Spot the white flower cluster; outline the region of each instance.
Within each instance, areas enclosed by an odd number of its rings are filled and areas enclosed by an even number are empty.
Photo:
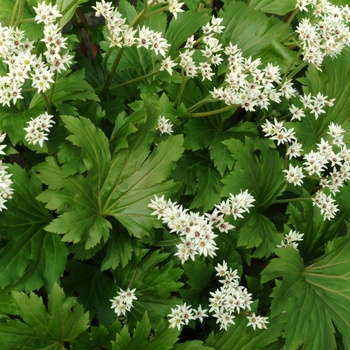
[[[5,204],[7,200],[12,198],[13,191],[11,187],[12,183],[13,183],[11,179],[9,178],[13,175],[8,173],[6,169],[8,168],[7,166],[3,165],[2,160],[0,160],[0,211],[7,208]],[[0,133],[0,143],[2,143],[6,137],[6,133]],[[5,155],[5,152],[2,150],[7,147],[5,145],[0,145],[0,155]]]
[[[165,116],[160,116],[158,119],[158,121],[156,129],[160,131],[161,134],[165,134],[163,133],[169,134],[173,133],[172,126],[173,126],[168,119],[165,118]]]
[[[242,53],[237,46],[231,44],[225,48],[225,53],[228,57],[228,72],[225,78],[226,85],[219,88],[215,88],[211,93],[212,97],[223,101],[228,105],[239,105],[247,111],[255,111],[256,108],[267,109],[271,101],[280,103],[282,95],[288,98],[295,96],[296,92],[289,80],[281,84],[280,68],[269,63],[264,69],[258,69],[261,64],[261,59],[252,60],[252,57],[244,58]],[[280,89],[277,88],[281,85]]]
[[[292,104],[289,110],[292,115],[291,120],[295,120],[300,121],[304,116],[305,118],[307,112],[313,115],[316,121],[320,115],[325,113],[324,106],[332,107],[334,104],[334,99],[327,100],[327,96],[325,96],[320,93],[318,93],[315,97],[310,94],[305,94],[299,98],[298,104],[301,106],[296,106]]]
[[[288,246],[290,246],[297,250],[299,242],[303,240],[303,238],[304,234],[297,231],[290,230],[289,233],[286,234],[280,245],[277,245],[277,248],[284,248]]]
[[[214,74],[212,66],[218,66],[224,61],[219,52],[223,51],[222,44],[220,44],[218,39],[213,36],[216,34],[222,33],[224,27],[220,25],[223,19],[212,16],[211,20],[206,25],[202,27],[203,35],[200,40],[195,41],[194,36],[189,37],[186,42],[184,51],[180,55],[180,64],[186,76],[192,78],[196,76],[200,73],[202,76],[202,80],[206,79],[211,80],[211,78]],[[201,41],[203,41],[204,47],[201,51],[202,55],[205,60],[204,62],[200,62],[197,66],[193,58],[193,56],[196,51],[193,47]]]
[[[36,14],[35,20],[37,23],[44,22],[44,37],[42,40],[46,45],[46,50],[44,54],[46,61],[45,63],[42,56],[36,57],[32,52],[34,48],[34,43],[25,38],[25,33],[17,28],[4,26],[0,25],[0,57],[7,68],[7,75],[0,77],[0,104],[10,106],[11,102],[15,104],[19,99],[23,99],[22,92],[22,88],[26,80],[32,80],[32,87],[36,88],[38,92],[45,91],[50,88],[50,83],[53,83],[53,76],[55,71],[59,72],[64,69],[71,63],[71,56],[60,51],[66,48],[65,40],[62,36],[58,27],[54,22],[57,18],[61,16],[57,10],[56,5],[48,5],[41,3],[35,8]]]
[[[297,9],[304,11],[308,11],[308,5],[310,8],[310,16],[311,20],[307,18],[302,19],[296,30],[301,41],[303,59],[312,64],[320,70],[323,60],[325,56],[335,57],[342,51],[344,47],[349,46],[350,42],[350,31],[348,25],[350,22],[350,9],[348,5],[342,6],[336,6],[326,0],[297,0]]]
[[[238,314],[243,311],[251,310],[250,306],[252,303],[251,295],[245,287],[239,285],[239,278],[237,270],[232,270],[232,268],[228,268],[226,261],[223,261],[222,265],[218,264],[215,268],[218,277],[222,279],[218,281],[223,285],[218,290],[210,293],[209,304],[210,307],[209,312],[216,318],[221,330],[226,330],[231,324],[235,324],[234,319],[236,314]],[[205,317],[208,317],[207,311],[200,306],[197,310],[185,305],[181,305],[174,309],[171,309],[172,313],[168,315],[169,319],[169,327],[173,328],[177,327],[180,331],[182,325],[187,325],[189,321],[198,319],[202,323]],[[262,329],[266,327],[268,317],[256,316],[254,312],[247,317],[249,322],[246,326],[251,326],[255,329]]]
[[[287,169],[284,170],[287,182],[297,186],[302,186],[305,175],[312,176],[318,176],[320,179],[319,185],[334,195],[344,183],[350,179],[350,151],[346,146],[343,140],[344,131],[341,126],[331,122],[328,128],[328,139],[321,138],[320,142],[317,146],[317,151],[311,151],[303,155],[302,145],[297,140],[293,128],[287,129],[283,123],[274,119],[273,123],[267,120],[261,127],[266,136],[273,140],[277,141],[277,145],[283,144],[287,144],[287,150],[286,154],[289,159],[302,157],[303,161],[302,166],[298,165],[289,164]],[[328,101],[326,96],[319,93],[315,96],[305,95],[300,98],[304,108],[299,108],[294,106],[289,110],[293,113],[292,120],[300,120],[300,118],[305,116],[305,111],[309,110],[314,116],[316,120],[319,115],[325,113],[323,106],[333,106],[334,99]],[[313,203],[319,207],[324,218],[329,220],[335,217],[336,213],[339,209],[331,195],[327,195],[319,190],[313,199]]]
[[[29,126],[23,129],[26,131],[25,140],[30,144],[35,145],[37,142],[43,148],[44,141],[48,139],[47,137],[51,127],[52,127],[55,122],[51,119],[54,117],[46,112],[37,117],[33,119],[33,117],[27,124]]]
[[[130,311],[133,305],[133,301],[138,299],[135,295],[136,288],[135,288],[131,290],[129,288],[125,291],[121,289],[120,290],[117,296],[110,300],[112,303],[112,307],[111,307],[117,315],[118,317],[121,316],[125,316],[126,312]]]
[[[168,226],[171,232],[175,232],[180,238],[182,242],[175,246],[179,249],[175,254],[184,264],[189,258],[194,260],[197,255],[209,256],[212,257],[216,255],[215,251],[218,249],[215,240],[217,236],[213,231],[215,227],[221,232],[227,232],[235,227],[224,220],[224,216],[233,215],[234,219],[243,217],[242,213],[249,212],[250,207],[255,200],[246,190],[235,196],[230,194],[230,198],[216,206],[216,208],[211,214],[207,213],[203,215],[189,211],[171,200],[165,200],[163,196],[159,198],[156,196],[148,206],[154,210],[151,215],[157,215],[158,219],[162,219],[162,222]]]
[[[217,276],[222,279],[218,281],[223,285],[218,290],[210,293],[211,298],[209,298],[210,306],[209,312],[213,313],[213,316],[217,319],[217,323],[220,324],[220,330],[223,329],[227,330],[227,328],[230,324],[234,324],[235,314],[239,314],[242,310],[251,310],[250,306],[252,302],[251,295],[245,287],[239,285],[239,277],[236,270],[232,270],[232,268],[228,268],[227,264],[224,260],[222,265],[218,264],[215,268],[217,272]]]
[[[268,137],[272,140],[277,141],[277,145],[289,143],[291,143],[296,140],[294,129],[295,128],[288,129],[285,127],[283,122],[278,122],[276,118],[274,118],[274,122],[272,124],[270,121],[266,120],[266,121],[262,126],[262,131],[266,134],[264,135]],[[294,154],[295,156],[295,151]]]
[[[177,1],[179,0],[145,0],[145,2],[148,6],[152,5],[152,6],[165,4],[166,5],[168,6],[168,11],[173,14],[173,15],[176,19],[179,12],[183,12],[184,11],[180,8],[185,4],[182,2]]]
[[[188,307],[185,302],[185,304],[177,306],[177,308],[171,308],[171,312],[168,316],[169,328],[178,328],[179,331],[183,325],[188,325],[189,321],[198,319],[201,322],[203,322],[204,318],[209,316],[206,314],[207,310],[206,309],[202,309],[201,305],[199,305],[198,309],[194,309],[189,305]]]
[[[127,24],[125,17],[124,19],[116,6],[115,8],[111,2],[100,1],[95,4],[97,5],[92,7],[97,11],[95,13],[97,17],[102,16],[106,19],[106,25],[108,33],[107,40],[108,38],[111,47],[117,46],[118,47],[129,47],[135,45],[137,48],[144,47],[153,51],[158,55],[159,54],[164,57],[170,46],[165,38],[162,37],[162,33],[152,30],[144,26],[137,30]],[[138,31],[138,37],[136,34]]]

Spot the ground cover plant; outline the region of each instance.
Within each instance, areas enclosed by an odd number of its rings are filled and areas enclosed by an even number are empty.
[[[350,197],[348,182],[350,175],[350,49],[350,8],[345,0],[222,0],[68,1],[0,0],[0,316],[0,349],[107,349],[244,350],[267,349],[350,349],[350,241],[349,237]]]

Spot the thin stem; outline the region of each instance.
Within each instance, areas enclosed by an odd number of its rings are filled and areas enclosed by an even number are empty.
[[[117,89],[126,85],[131,84],[137,82],[141,80],[143,80],[156,75],[160,73],[162,71],[156,71],[137,78],[132,79],[123,83],[116,85],[110,87],[109,90],[112,90]]]
[[[280,41],[283,37],[283,36],[288,29],[291,23],[295,17],[299,10],[297,9],[295,9],[291,14],[288,19],[286,23],[285,23],[283,28],[279,36],[278,41]]]
[[[293,67],[298,58],[300,57],[301,53],[301,49],[300,49],[295,56],[289,65],[283,77],[282,81],[285,81],[286,80],[289,73]]]
[[[14,26],[16,19],[17,14],[20,2],[22,1],[20,0],[16,0],[16,2],[13,9],[10,21],[10,26]]]
[[[168,10],[169,6],[164,6],[166,7],[163,7],[159,9],[149,13],[144,17],[150,17],[157,14],[164,12]]]
[[[113,80],[115,73],[120,61],[125,48],[123,47],[119,49],[119,50],[111,69],[111,71],[108,75],[106,80],[99,95],[99,97],[106,96],[110,86]],[[130,27],[133,27],[143,20],[150,8],[154,5],[155,1],[156,0],[154,0],[141,11],[133,20],[130,24]],[[108,56],[107,57],[107,58],[105,62],[107,62]]]
[[[23,14],[25,2],[25,0],[20,0],[19,8],[18,13],[17,20],[16,18],[15,26],[17,27],[21,21]]]
[[[107,63],[109,58],[111,54],[116,48],[115,46],[111,47],[110,47],[105,54],[103,60],[102,65],[104,70],[107,70]]]
[[[131,289],[132,284],[134,281],[138,273],[139,267],[140,266],[137,266],[132,277],[130,282],[128,286],[128,289]]]
[[[175,244],[181,243],[181,239],[180,238],[176,238],[174,239],[165,240],[161,241],[158,241],[153,244],[153,246],[158,246],[163,247],[177,245]]]
[[[215,115],[215,114],[228,111],[237,107],[234,105],[229,105],[222,108],[216,110],[205,112],[195,113],[189,114],[193,117],[203,117],[211,115]]]
[[[46,94],[44,93],[46,92],[41,92],[42,97],[43,99],[48,113],[50,114],[52,113],[51,108],[51,106],[48,98]]]
[[[287,76],[287,80],[288,80],[292,79],[295,75],[305,67],[308,65],[308,62],[305,61],[303,62],[294,70]]]
[[[296,197],[298,198],[294,198],[284,199],[276,200],[272,203],[275,204],[286,203],[293,202],[310,201],[313,199],[310,197]]]
[[[184,76],[178,92],[175,102],[176,107],[179,107],[181,98],[185,87],[190,78],[188,76]]]
[[[99,95],[99,97],[105,96],[106,95],[113,80],[114,76],[115,73],[121,59],[122,55],[124,51],[124,48],[120,48],[114,62],[112,66],[111,71],[108,75],[106,80]]]
[[[54,79],[54,83],[52,84],[50,93],[49,100],[50,106],[51,104],[51,103],[55,87],[58,74],[57,71],[55,71],[53,81]]]
[[[211,98],[210,99],[211,95],[208,95],[208,96],[204,98],[190,107],[189,109],[188,107],[188,112],[190,113],[192,112],[204,104],[208,102],[212,102],[217,100]]]

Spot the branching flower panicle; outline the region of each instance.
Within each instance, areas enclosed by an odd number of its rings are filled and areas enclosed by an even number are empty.
[[[189,211],[171,200],[166,201],[163,196],[159,198],[156,196],[151,202],[148,207],[154,210],[151,215],[157,215],[160,220],[169,227],[170,232],[174,232],[180,237],[181,243],[176,245],[178,250],[176,254],[183,264],[189,259],[195,260],[196,255],[200,255],[212,257],[216,255],[215,251],[218,249],[215,240],[217,236],[214,232],[215,227],[221,232],[229,233],[227,232],[235,227],[225,221],[223,217],[232,215],[235,220],[242,217],[244,213],[249,212],[249,208],[253,207],[252,203],[256,200],[246,191],[242,191],[237,195],[230,194],[230,198],[215,206],[216,208],[211,214],[207,213],[203,215]]]
[[[297,8],[301,11],[307,11],[310,18],[303,18],[296,29],[296,33],[298,33],[301,44],[303,59],[308,62],[314,65],[317,69],[321,70],[321,67],[324,57],[329,56],[332,58],[340,54],[343,49],[350,44],[349,15],[349,10],[348,6],[336,6],[326,0],[297,0]]]

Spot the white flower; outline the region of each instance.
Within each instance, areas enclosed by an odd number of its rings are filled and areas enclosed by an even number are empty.
[[[173,69],[171,69],[177,65],[171,58],[172,57],[166,57],[162,62],[160,69],[161,71],[166,70],[172,77],[173,71]]]
[[[118,316],[125,316],[126,312],[131,310],[132,305],[134,300],[137,300],[137,297],[135,295],[136,288],[131,290],[129,288],[125,291],[121,289],[120,290],[115,298],[111,299],[112,305],[111,307]]]
[[[170,134],[173,132],[172,128],[172,124],[170,123],[168,119],[167,120],[164,116],[160,116],[158,119],[158,121],[156,129],[160,131],[161,134],[167,133],[165,134]]]
[[[306,176],[303,174],[303,170],[302,167],[296,166],[295,167],[291,164],[289,164],[289,168],[288,170],[286,169],[282,171],[286,173],[286,179],[287,181],[295,186],[297,186],[295,185],[301,186],[303,183],[302,179]]]
[[[178,2],[178,0],[168,0],[169,8],[169,12],[172,13],[175,19],[177,18],[177,14],[180,12],[184,12],[183,11],[181,8],[184,4],[184,2]]]
[[[49,139],[47,137],[50,130],[49,130],[53,125],[55,123],[52,119],[54,115],[50,115],[46,112],[33,119],[26,123],[29,125],[23,129],[26,131],[25,140],[30,144],[35,145],[37,142],[43,148],[44,141]]]
[[[251,316],[247,316],[249,322],[248,322],[247,326],[252,326],[255,331],[256,328],[260,329],[267,328],[266,325],[266,323],[270,323],[266,320],[269,319],[266,317],[258,316],[254,313],[252,313]]]

